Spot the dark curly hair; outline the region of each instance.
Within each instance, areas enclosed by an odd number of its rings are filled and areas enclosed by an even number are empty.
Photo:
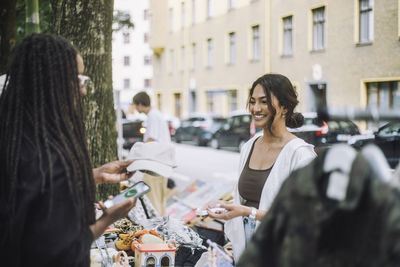
[[[82,225],[88,225],[94,222],[94,213],[95,189],[92,170],[92,165],[89,157],[82,114],[81,99],[76,58],[78,53],[71,43],[63,38],[46,34],[32,34],[24,39],[15,51],[15,55],[9,70],[0,100],[0,161],[2,165],[0,169],[0,200],[10,218],[16,213],[17,187],[19,180],[19,164],[21,157],[26,150],[25,144],[27,139],[32,144],[34,151],[38,158],[38,166],[41,182],[41,193],[50,192],[49,205],[51,211],[53,195],[52,190],[54,181],[53,172],[54,155],[60,159],[67,177],[69,190],[80,213]],[[1,218],[1,225],[7,225],[7,218]]]
[[[274,135],[271,128],[276,114],[276,110],[273,106],[271,102],[271,93],[278,99],[280,105],[287,109],[286,118],[286,126],[292,128],[296,128],[302,126],[304,122],[304,116],[300,113],[294,112],[294,108],[296,107],[299,102],[297,99],[297,95],[295,90],[292,84],[288,78],[280,74],[271,74],[266,74],[258,78],[252,85],[250,91],[248,100],[247,105],[249,108],[249,103],[254,91],[254,88],[258,85],[262,86],[266,95],[269,108],[271,115],[267,123],[267,127],[269,132]]]

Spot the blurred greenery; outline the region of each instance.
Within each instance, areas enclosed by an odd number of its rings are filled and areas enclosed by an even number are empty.
[[[16,28],[17,36],[17,46],[25,36],[25,0],[17,0],[16,9],[16,16],[17,24]],[[39,20],[41,32],[45,33],[49,31],[50,23],[51,7],[50,0],[39,0]],[[134,28],[134,24],[131,19],[130,14],[124,11],[116,10],[113,16],[113,31],[119,31],[123,29],[130,29]]]
[[[16,24],[17,42],[17,46],[25,36],[25,17],[26,13],[25,8],[25,1],[23,0],[17,0],[16,7]],[[39,21],[41,32],[45,33],[49,31],[50,20],[51,8],[50,1],[48,0],[39,0]]]
[[[114,12],[113,19],[113,31],[117,32],[123,29],[127,29],[134,28],[134,25],[131,20],[130,13],[118,10],[117,10]]]

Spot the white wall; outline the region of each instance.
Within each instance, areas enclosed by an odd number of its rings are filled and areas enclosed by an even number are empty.
[[[153,73],[152,65],[144,65],[144,56],[148,55],[152,57],[152,51],[149,46],[149,44],[144,42],[144,34],[149,32],[149,20],[144,18],[144,10],[148,9],[149,4],[149,0],[115,0],[114,5],[114,11],[118,10],[128,12],[134,25],[134,28],[128,30],[124,29],[113,33],[113,50],[112,54],[113,62],[113,84],[114,90],[121,90],[120,97],[121,104],[124,106],[131,101],[134,94],[141,90],[145,90],[144,83],[144,79],[152,79]],[[130,43],[128,44],[124,43],[123,36],[123,32],[129,32],[130,36]],[[124,66],[124,56],[130,56],[130,66]],[[124,79],[130,79],[130,89],[124,89]]]

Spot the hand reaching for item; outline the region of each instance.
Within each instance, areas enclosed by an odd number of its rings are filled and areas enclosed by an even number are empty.
[[[97,168],[93,169],[93,176],[96,184],[107,183],[118,183],[125,180],[129,179],[133,174],[133,171],[132,173],[128,173],[126,168],[133,162],[133,160],[130,160],[126,161],[113,161],[105,164]]]
[[[247,216],[249,213],[249,208],[245,206],[242,205],[232,204],[225,202],[219,201],[221,202],[216,203],[212,206],[207,207],[208,215],[212,218],[225,220],[229,220],[239,216]],[[215,210],[211,207],[218,207],[226,210],[223,210],[219,209]]]
[[[102,216],[93,224],[90,227],[91,230],[93,234],[94,239],[97,239],[105,230],[108,226],[116,221],[121,218],[122,218],[127,215],[128,212],[134,207],[136,202],[136,198],[130,198],[123,202],[115,205],[110,208],[107,209],[101,201],[98,203],[100,208],[103,212]]]

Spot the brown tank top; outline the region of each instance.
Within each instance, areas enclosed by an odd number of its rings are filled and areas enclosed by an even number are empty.
[[[253,152],[254,145],[256,140],[252,145],[250,152],[245,165],[241,173],[238,184],[238,190],[240,195],[245,201],[244,205],[251,207],[257,208],[258,209],[261,196],[264,185],[268,177],[273,166],[268,169],[262,170],[257,170],[249,168],[249,163],[251,156]]]

